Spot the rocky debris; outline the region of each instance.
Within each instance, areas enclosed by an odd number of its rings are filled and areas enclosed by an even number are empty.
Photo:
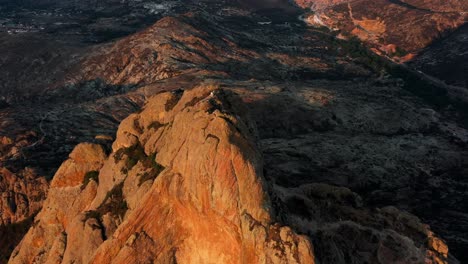
[[[38,176],[34,170],[27,168],[15,174],[10,171],[6,168],[0,168],[0,213],[0,225],[8,225],[8,224],[22,221],[26,219],[39,211],[46,196],[48,188],[48,182],[43,178]]]
[[[454,138],[454,133],[445,130],[447,117],[441,112],[430,113],[425,103],[395,86],[381,86],[370,83],[357,85],[350,82],[317,81],[310,83],[291,83],[284,85],[277,83],[245,83],[241,92],[258,126],[261,147],[265,158],[265,176],[268,182],[273,182],[280,198],[289,193],[295,193],[296,188],[318,183],[350,189],[362,199],[362,208],[395,206],[418,215],[449,243],[449,252],[463,259],[464,237],[467,231],[462,227],[466,225],[466,209],[459,206],[468,200],[465,191],[467,162],[466,141],[461,137]],[[292,199],[289,206],[293,208],[281,215],[297,215],[298,219],[320,219],[322,213],[317,213],[313,206],[314,202]],[[374,225],[341,215],[336,209],[328,209],[338,214],[332,222],[355,221],[360,225],[375,229]],[[300,221],[307,228],[312,228],[310,232],[312,239],[319,233],[321,223]],[[423,238],[416,239],[420,245],[427,244],[430,232],[418,231]],[[249,86],[262,87],[245,92]],[[317,250],[316,256],[320,262],[322,255]],[[330,200],[327,205],[332,206],[335,202]],[[467,131],[462,127],[457,126],[460,131]],[[317,249],[322,243],[314,243]],[[417,229],[425,230],[422,224]],[[425,253],[420,251],[420,257]]]
[[[64,253],[66,247],[67,237],[63,232],[65,227],[69,226],[76,215],[85,209],[95,196],[96,192],[96,181],[90,181],[85,189],[81,189],[83,182],[88,171],[98,171],[102,166],[105,158],[104,151],[101,146],[90,144],[82,144],[77,146],[70,156],[70,157],[59,170],[52,181],[48,196],[40,213],[36,216],[33,226],[28,232],[20,245],[30,243],[30,245],[24,248],[26,255],[19,261],[23,263],[37,261],[42,262],[55,263]],[[44,251],[50,251],[51,254],[44,255]],[[91,158],[89,163],[85,158]],[[85,234],[79,233],[80,238]],[[82,250],[81,255],[87,252]]]
[[[418,218],[392,207],[387,207],[369,210],[364,208],[362,198],[348,189],[325,184],[306,184],[296,189],[284,188],[278,186],[276,192],[284,204],[286,221],[302,232],[309,234],[313,239],[317,259],[322,263],[346,263],[350,261],[361,263],[448,263],[448,248],[443,241],[433,235],[426,225],[422,224]]]
[[[312,246],[306,237],[297,235],[289,228],[275,224],[275,215],[268,196],[267,185],[262,176],[262,160],[255,143],[255,130],[235,96],[230,92],[208,85],[186,92],[180,97],[171,93],[164,93],[150,100],[141,113],[132,115],[123,121],[119,128],[111,156],[104,161],[98,145],[79,145],[61,167],[55,176],[44,208],[36,218],[36,224],[32,227],[10,259],[11,263],[51,262],[100,263],[110,263],[155,261],[159,263],[217,263],[314,263]],[[82,172],[84,168],[99,171],[98,179],[92,180],[85,186],[77,182],[85,176]],[[82,157],[94,157],[88,161]]]
[[[257,147],[257,128],[249,117],[254,107],[245,108],[232,89],[221,89],[205,84],[183,93],[162,93],[149,100],[141,112],[130,116],[121,123],[110,156],[105,160],[99,145],[79,145],[57,172],[43,210],[36,218],[35,223],[11,257],[10,263],[49,262],[108,263],[155,261],[161,263],[223,262],[228,263],[246,262],[251,263],[338,263],[448,263],[449,253],[447,245],[416,217],[391,206],[379,208],[369,207],[368,197],[359,195],[348,188],[322,183],[318,173],[302,171],[302,182],[293,174],[297,169],[281,162],[300,158],[299,146],[290,144],[296,139],[284,139],[286,135],[305,139],[310,136],[299,131],[286,133],[276,129],[276,136],[261,140],[261,148]],[[277,147],[283,142],[290,150],[281,150],[284,156],[273,155],[270,150]],[[254,93],[243,88],[238,91],[241,99],[255,98]],[[75,166],[95,171],[95,175],[80,173],[77,178]],[[281,93],[281,89],[267,89],[270,94]],[[58,187],[57,182],[71,183],[68,187]],[[264,129],[259,122],[260,137],[265,137]],[[66,201],[74,206],[64,209],[62,203]],[[92,157],[89,164],[79,157]],[[331,178],[333,184],[348,185]],[[272,113],[267,108],[254,104],[260,109]],[[264,164],[260,151],[262,148],[266,159]],[[325,100],[323,96],[309,97]],[[275,115],[280,120],[284,120],[282,115]],[[320,134],[313,134],[308,141]],[[302,142],[303,147],[310,145]]]

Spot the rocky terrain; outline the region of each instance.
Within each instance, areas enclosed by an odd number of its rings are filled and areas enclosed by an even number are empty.
[[[163,93],[149,100],[141,113],[130,116],[121,123],[109,158],[100,145],[86,144],[78,145],[55,175],[44,208],[35,219],[32,227],[10,259],[10,263],[118,263],[122,262],[193,263],[221,262],[226,263],[314,263],[316,258],[319,263],[369,262],[390,263],[447,263],[448,247],[416,218],[389,206],[372,213],[363,208],[361,198],[350,190],[326,184],[310,183],[295,187],[264,181],[263,172],[269,173],[270,162],[263,163],[259,149],[255,142],[257,129],[247,116],[240,99],[229,89],[220,90],[212,85],[202,85],[184,93],[176,92]],[[294,228],[316,240],[316,257],[308,239],[295,233]],[[363,255],[353,255],[356,249]],[[293,229],[282,224],[292,224]],[[354,240],[347,235],[355,234]],[[338,216],[345,218],[336,222]],[[370,241],[365,245],[360,241]],[[283,223],[274,222],[282,219]]]
[[[465,24],[447,37],[430,45],[414,59],[408,63],[409,65],[432,76],[434,76],[444,81],[448,84],[461,87],[468,88],[468,81],[467,77],[468,67],[467,63],[468,59],[468,47],[467,43],[468,39],[468,24]]]
[[[0,5],[0,32],[6,32],[11,35],[30,33],[40,33],[52,35],[54,39],[59,39],[65,42],[99,43],[127,35],[150,25],[164,16],[173,13],[188,11],[182,1],[162,1],[144,0],[134,1],[106,0],[102,1],[90,0],[77,1],[73,0],[20,1],[14,0],[1,0]]]
[[[117,133],[112,152],[108,159],[102,146],[87,144],[79,145],[57,172],[52,182],[48,200],[44,204],[44,209],[36,218],[36,224],[27,234],[18,249],[12,256],[10,263],[46,262],[51,263],[73,262],[78,263],[142,263],[146,262],[169,263],[207,263],[211,262],[240,263],[313,263],[312,247],[307,239],[294,233],[290,228],[280,226],[273,221],[271,204],[266,192],[262,172],[260,153],[255,146],[252,125],[235,110],[235,102],[221,91],[206,86],[180,95],[173,93],[165,93],[151,99],[140,114],[132,115],[123,121]],[[95,171],[96,176],[88,176]],[[66,207],[63,203],[75,206]]]
[[[3,40],[19,53],[1,50],[6,54],[1,74],[10,84],[2,87],[10,96],[4,96],[0,112],[1,213],[2,261],[6,260],[22,236],[27,233],[10,258],[13,263],[106,262],[105,256],[111,256],[114,262],[184,262],[209,261],[235,263],[241,255],[246,262],[333,263],[454,263],[466,261],[468,211],[466,185],[467,167],[466,92],[438,85],[410,70],[377,57],[355,41],[341,40],[333,32],[308,26],[300,21],[293,6],[278,19],[278,9],[259,10],[259,5],[207,1],[184,6],[184,12],[175,11],[144,30],[110,42],[92,45],[79,38],[64,42],[45,33],[5,36]],[[270,1],[266,7],[282,7],[284,2]],[[29,75],[20,70],[8,70],[16,63],[16,69],[30,68]],[[32,43],[45,49],[32,49],[21,43]],[[31,59],[17,60],[26,50]],[[195,243],[199,237],[206,237],[206,244]]]
[[[468,17],[468,2],[461,0],[440,1],[436,0],[380,0],[376,1],[364,0],[343,0],[339,1],[296,1],[299,6],[313,10],[310,14],[304,16],[305,20],[312,25],[332,29],[342,38],[355,37],[365,42],[378,54],[386,56],[398,62],[407,62],[414,67],[423,72],[444,81],[448,84],[465,87],[465,78],[467,70],[464,47],[468,46],[465,30]]]
[[[433,42],[465,23],[468,15],[468,4],[463,1],[430,1],[396,1],[380,0],[376,1],[358,0],[340,1],[328,4],[309,16],[307,20],[313,24],[325,26],[357,37],[385,54],[401,57],[411,53],[415,54]]]

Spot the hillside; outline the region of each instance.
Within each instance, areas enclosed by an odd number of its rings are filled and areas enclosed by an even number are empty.
[[[90,43],[87,39],[100,33],[63,38],[52,33],[36,32],[1,36],[0,41],[9,49],[0,49],[2,60],[0,110],[0,225],[1,261],[15,263],[145,263],[151,260],[160,263],[220,262],[225,263],[444,263],[463,263],[466,259],[468,211],[467,205],[468,140],[466,91],[443,85],[408,67],[377,56],[356,39],[305,23],[299,19],[298,9],[279,1],[249,3],[228,1],[196,1],[158,15],[151,25],[134,28],[121,36]],[[409,10],[400,4],[392,4],[389,13],[404,9],[410,24],[419,19],[430,22],[419,25],[433,30],[440,21],[440,31],[459,25],[460,14],[449,14],[436,21],[437,11],[419,17],[421,10]],[[418,29],[405,41],[422,47],[433,37]],[[443,12],[449,12],[463,2],[449,6],[421,1],[410,4]],[[338,4],[322,9],[337,14],[349,5]],[[396,25],[385,23],[389,36],[397,32]],[[361,10],[366,3],[352,3],[351,8]],[[369,7],[382,8],[377,0]],[[363,19],[364,14],[355,14],[354,18]]]

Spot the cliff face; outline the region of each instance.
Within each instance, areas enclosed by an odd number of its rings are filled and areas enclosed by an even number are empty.
[[[299,2],[301,6],[310,7],[317,11],[308,18],[309,23],[328,27],[359,38],[386,55],[398,57],[403,57],[410,53],[416,54],[434,41],[454,30],[466,22],[468,5],[465,1],[435,1],[431,0],[411,1],[392,1],[380,0],[376,1],[360,0],[347,0],[349,1]],[[407,56],[406,60],[413,57]]]
[[[19,173],[15,174],[3,167],[0,172],[0,190],[4,191],[0,201],[0,206],[2,214],[0,220],[0,225],[6,225],[12,223],[19,222],[24,220],[38,211],[41,207],[43,198],[44,200],[47,194],[48,184],[44,178],[37,177],[35,173],[29,169],[25,169]]]
[[[362,263],[448,263],[448,247],[415,217],[391,207],[374,210],[365,209],[361,197],[348,189],[317,183],[294,187],[283,185],[281,177],[270,172],[278,169],[270,162],[264,167],[262,156],[256,143],[258,139],[257,128],[249,117],[241,98],[256,98],[251,94],[237,95],[230,91],[206,84],[192,90],[162,93],[149,100],[140,113],[131,115],[121,123],[109,157],[100,145],[86,143],[78,145],[56,173],[43,208],[36,218],[32,227],[12,255],[9,263],[143,263],[147,262],[174,263],[314,263],[316,258],[322,263],[344,263],[348,259]],[[262,145],[273,147],[275,143],[264,141]],[[294,182],[295,177],[286,172],[285,176]],[[269,172],[268,182],[263,175],[263,171]],[[364,255],[355,255],[357,249]],[[315,253],[310,241],[314,241]]]
[[[314,263],[312,247],[307,238],[298,235],[289,228],[277,225],[262,173],[262,160],[255,143],[255,128],[244,114],[234,96],[227,92],[207,86],[195,89],[182,95],[175,93],[164,93],[149,101],[141,113],[132,115],[122,122],[113,145],[113,151],[107,159],[100,145],[80,144],[60,168],[55,176],[47,199],[33,226],[12,256],[10,263],[29,263],[37,261],[41,263],[140,263],[151,261],[168,263]]]
[[[0,191],[2,199],[0,210],[1,225],[15,223],[29,218],[39,210],[46,195],[48,183],[57,169],[76,144],[86,141],[104,143],[111,141],[117,127],[121,120],[140,108],[148,97],[159,91],[190,87],[204,78],[233,76],[243,79],[253,77],[266,79],[293,78],[303,72],[320,75],[328,75],[335,62],[331,54],[319,60],[318,54],[329,52],[322,47],[319,52],[312,50],[312,42],[303,44],[307,54],[302,54],[300,58],[290,52],[290,47],[301,45],[297,27],[290,31],[285,40],[278,40],[271,35],[277,30],[262,26],[256,23],[259,18],[246,18],[241,26],[231,21],[228,25],[221,16],[212,16],[190,13],[182,16],[165,18],[146,30],[115,42],[88,48],[80,48],[75,54],[76,47],[66,47],[49,44],[48,38],[12,36],[12,40],[5,37],[1,40],[8,48],[1,50],[4,60],[1,74],[7,82],[1,84],[0,103],[0,167],[5,168],[0,181]],[[18,232],[18,237],[6,239],[2,259],[6,259],[23,234]],[[28,74],[24,74],[19,68],[28,68]],[[310,35],[307,37],[321,41],[318,37]],[[329,74],[338,75],[333,69]],[[275,49],[266,52],[270,46]],[[266,34],[256,34],[261,30]]]

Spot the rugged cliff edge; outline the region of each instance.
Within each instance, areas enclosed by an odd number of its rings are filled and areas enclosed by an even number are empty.
[[[451,1],[429,0],[345,0],[311,1],[296,0],[297,5],[306,8],[311,8],[315,11],[306,20],[311,24],[327,27],[348,36],[354,36],[366,43],[378,53],[404,61],[410,60],[430,44],[448,35],[459,27],[466,23],[468,7],[468,3],[464,1],[450,0]]]
[[[86,144],[78,145],[55,175],[46,201],[33,226],[10,258],[10,263],[145,263],[153,261],[159,263],[314,263],[312,246],[306,237],[298,235],[288,227],[277,225],[262,173],[262,158],[254,142],[255,128],[247,119],[234,95],[207,85],[182,94],[176,92],[161,94],[150,100],[141,113],[132,115],[123,121],[119,128],[112,152],[108,158],[100,145]]]
[[[148,101],[141,113],[133,114],[121,122],[110,156],[101,145],[86,143],[78,145],[56,173],[42,210],[37,216],[32,227],[10,258],[10,263],[280,263],[315,263],[341,263],[349,261],[359,263],[449,263],[448,247],[415,217],[391,207],[373,210],[364,209],[360,196],[347,189],[324,184],[306,184],[296,188],[285,188],[264,179],[263,159],[258,147],[256,127],[239,97],[232,91],[205,84],[190,90],[161,93]],[[310,241],[314,241],[315,253]],[[345,219],[336,222],[337,217]]]

